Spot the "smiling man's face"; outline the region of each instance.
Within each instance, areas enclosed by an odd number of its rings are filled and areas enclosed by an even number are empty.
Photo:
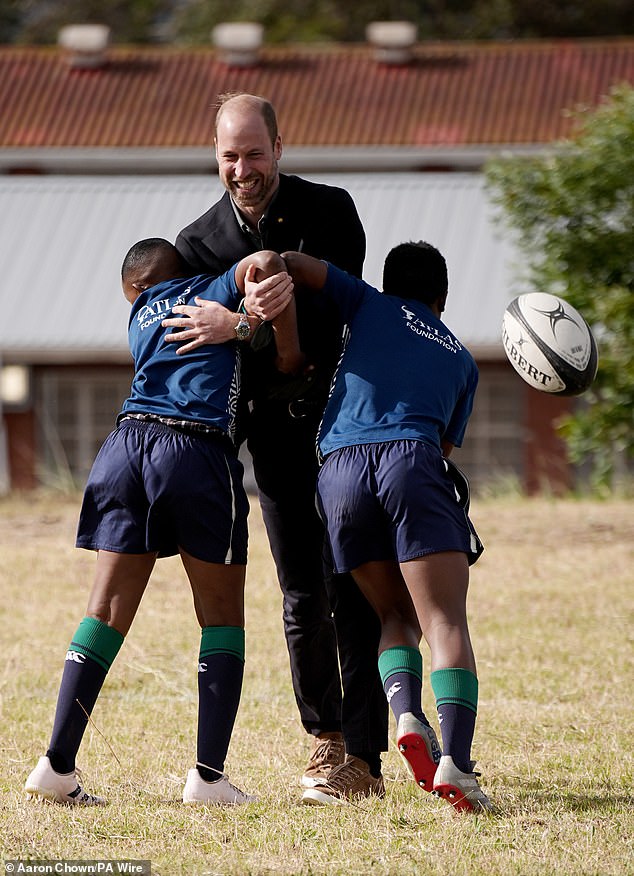
[[[235,107],[226,106],[218,122],[215,145],[220,178],[240,210],[255,223],[259,220],[276,190],[279,182],[278,160],[281,156],[281,139],[279,135],[273,144],[263,117],[256,108],[238,103]]]

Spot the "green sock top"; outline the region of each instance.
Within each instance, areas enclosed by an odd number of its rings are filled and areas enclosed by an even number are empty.
[[[70,649],[91,658],[108,671],[118,652],[124,640],[124,636],[119,631],[99,620],[91,617],[84,617],[81,622],[71,642]]]
[[[447,668],[431,672],[430,679],[437,706],[448,703],[466,706],[477,713],[478,693],[478,679],[471,671],[461,668]]]
[[[244,662],[245,656],[245,628],[234,626],[207,626],[201,630],[200,658],[204,658],[216,653],[223,653],[232,654]]]
[[[407,646],[396,646],[387,649],[380,654],[378,660],[378,666],[383,685],[394,674],[400,672],[407,672],[414,675],[422,682],[422,656],[418,648]]]

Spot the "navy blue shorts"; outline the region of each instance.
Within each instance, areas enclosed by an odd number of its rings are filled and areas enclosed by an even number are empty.
[[[105,441],[95,460],[85,489],[76,542],[77,547],[123,553],[157,552],[161,556],[177,555],[179,547],[197,559],[212,563],[245,564],[247,559],[247,518],[249,507],[243,484],[243,468],[229,439],[222,436],[193,436],[161,424],[124,419]]]
[[[436,448],[416,440],[396,440],[382,443],[360,445],[343,448],[328,455],[318,476],[318,499],[327,527],[335,568],[338,573],[349,572],[367,562],[396,560],[403,562],[429,554],[450,551],[467,553],[470,564],[476,561],[483,549],[467,514],[468,501],[461,482],[461,496],[454,483],[457,471],[449,472],[449,467]]]

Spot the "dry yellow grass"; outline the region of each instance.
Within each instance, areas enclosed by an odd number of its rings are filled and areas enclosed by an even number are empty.
[[[281,602],[256,503],[252,502],[250,566],[247,589],[247,664],[243,698],[227,766],[231,779],[262,798],[261,803],[233,810],[186,809],[179,802],[186,770],[193,764],[196,708],[195,669],[199,636],[184,575],[177,560],[159,562],[136,621],[109,676],[80,753],[88,787],[111,799],[105,809],[76,811],[25,800],[21,785],[47,743],[66,645],[84,611],[94,558],[72,547],[79,498],[45,495],[0,500],[0,646],[3,659],[0,674],[1,761],[0,766],[0,852],[4,859],[151,859],[154,874],[305,874],[505,874],[634,874],[633,837],[632,585],[634,581],[634,518],[628,501],[490,500],[474,503],[473,518],[488,550],[472,572],[470,606],[472,633],[479,661],[481,699],[474,751],[483,773],[482,784],[500,808],[495,818],[456,817],[446,805],[416,790],[394,747],[384,757],[387,799],[334,809],[301,807],[298,780],[308,749],[293,700],[281,624]],[[425,710],[434,715],[428,684],[425,691]]]

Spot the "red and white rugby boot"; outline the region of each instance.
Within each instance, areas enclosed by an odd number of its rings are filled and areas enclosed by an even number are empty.
[[[410,712],[404,712],[399,718],[397,726],[397,744],[399,751],[405,760],[417,784],[424,790],[431,793],[438,765],[441,760],[442,752],[435,731],[429,726],[424,724]]]
[[[441,758],[433,783],[433,790],[434,794],[450,803],[456,811],[487,812],[493,811],[493,805],[481,789],[477,780],[478,773],[474,772],[475,761],[471,761],[470,766],[471,772],[465,773],[456,767],[451,756],[447,755]]]

